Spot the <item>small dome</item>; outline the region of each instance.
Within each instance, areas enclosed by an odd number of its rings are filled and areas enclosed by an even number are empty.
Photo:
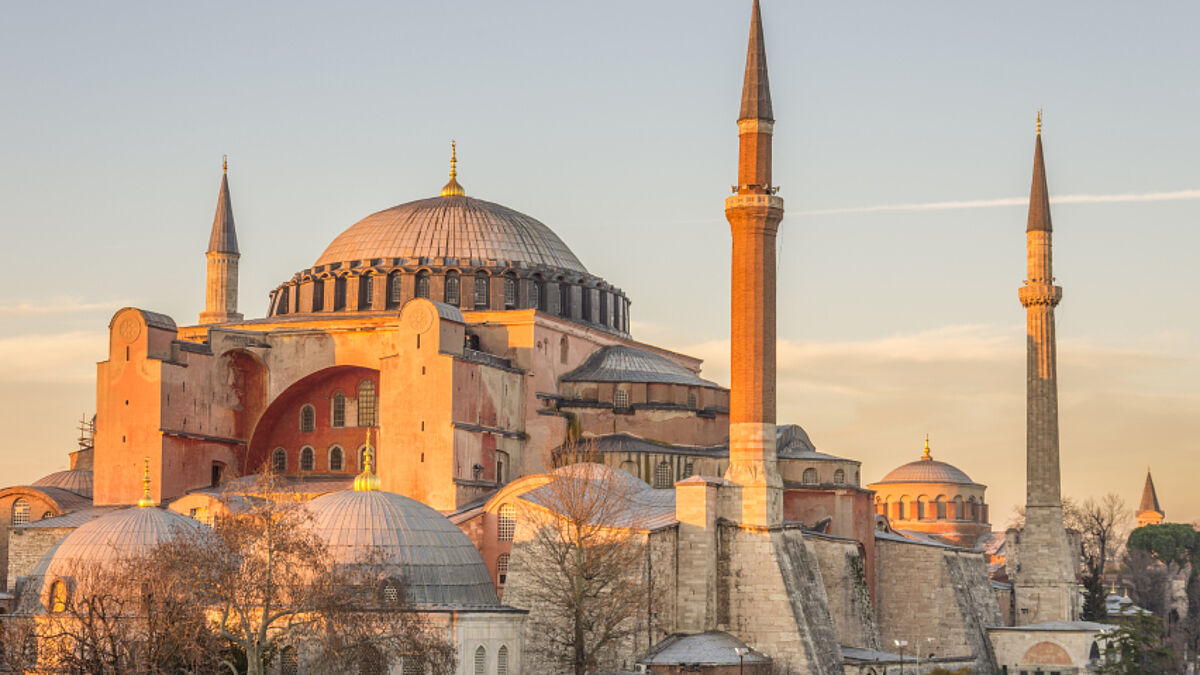
[[[465,264],[470,260],[492,259],[539,265],[586,274],[587,270],[566,245],[550,228],[533,218],[498,204],[456,194],[402,204],[370,215],[350,227],[335,238],[316,262],[314,266],[374,258],[459,258]]]
[[[345,564],[357,563],[374,547],[381,551],[387,562],[396,566],[398,575],[408,586],[411,602],[419,606],[495,606],[499,603],[490,574],[481,556],[469,538],[443,515],[416,500],[394,493],[375,490],[348,490],[321,496],[308,503],[314,518],[314,530],[326,543],[335,562]]]
[[[675,384],[718,388],[715,383],[701,378],[692,371],[667,358],[646,350],[622,345],[611,345],[596,351],[580,366],[561,378],[564,382],[627,382]]]
[[[32,484],[35,487],[55,487],[67,490],[76,494],[89,498],[93,496],[93,471],[78,469],[61,471],[50,474],[39,479]]]
[[[922,459],[899,466],[887,474],[879,483],[939,483],[962,484],[975,484],[973,480],[963,471],[947,463],[930,459]]]

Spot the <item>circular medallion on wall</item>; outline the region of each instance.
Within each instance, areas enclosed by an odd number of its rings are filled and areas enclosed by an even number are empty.
[[[426,303],[415,303],[406,310],[408,325],[417,333],[424,333],[432,327],[435,319],[435,311],[433,307]]]
[[[121,319],[117,327],[117,333],[125,342],[132,342],[140,335],[141,322],[134,316],[130,315]]]

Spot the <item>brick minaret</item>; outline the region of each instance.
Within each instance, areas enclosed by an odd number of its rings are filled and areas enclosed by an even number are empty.
[[[222,181],[207,253],[206,309],[199,317],[200,324],[207,324],[239,321],[244,317],[237,310],[239,252],[227,176],[227,162],[223,162]]]
[[[1041,117],[1039,113],[1027,231],[1028,278],[1019,292],[1020,301],[1027,311],[1027,484],[1026,523],[1019,544],[1019,568],[1015,581],[1017,624],[1026,624],[1077,619],[1077,586],[1068,539],[1063,525],[1060,473],[1054,309],[1061,299],[1062,288],[1053,284],[1051,241],[1052,226],[1041,139]]]
[[[776,391],[776,233],[783,216],[783,200],[776,196],[771,177],[773,119],[759,1],[754,0],[739,120],[739,167],[736,194],[725,200],[725,213],[732,230],[732,279],[730,465],[725,478],[740,488],[742,524],[768,526],[782,521],[782,483],[776,465],[775,401]]]

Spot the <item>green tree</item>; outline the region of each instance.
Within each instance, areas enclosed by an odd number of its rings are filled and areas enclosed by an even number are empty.
[[[1121,627],[1107,636],[1107,643],[1103,653],[1105,662],[1098,672],[1125,675],[1141,675],[1147,673],[1157,673],[1174,672],[1172,654],[1163,642],[1162,621],[1151,615],[1138,615],[1130,617],[1122,623]]]

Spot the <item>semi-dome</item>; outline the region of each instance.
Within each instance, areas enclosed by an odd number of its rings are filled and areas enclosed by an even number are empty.
[[[719,388],[716,383],[700,378],[696,373],[665,357],[647,350],[621,345],[609,345],[593,353],[582,365],[561,378],[564,382],[628,382],[674,384]]]
[[[93,472],[89,470],[75,469],[52,473],[39,479],[31,485],[35,487],[57,487],[85,497],[93,497]]]
[[[360,562],[374,550],[383,556],[383,563],[394,565],[398,576],[407,585],[412,603],[419,606],[444,606],[463,607],[496,606],[499,602],[486,565],[471,540],[442,514],[416,500],[355,483],[359,489],[342,491],[318,497],[309,503],[315,533],[324,540],[335,562],[345,564]]]
[[[315,266],[348,261],[395,258],[413,259],[428,258],[450,258],[462,260],[494,260],[537,265],[586,274],[587,270],[573,253],[551,229],[536,219],[501,205],[459,194],[453,194],[401,204],[370,215],[356,223],[335,238],[316,262]]]

